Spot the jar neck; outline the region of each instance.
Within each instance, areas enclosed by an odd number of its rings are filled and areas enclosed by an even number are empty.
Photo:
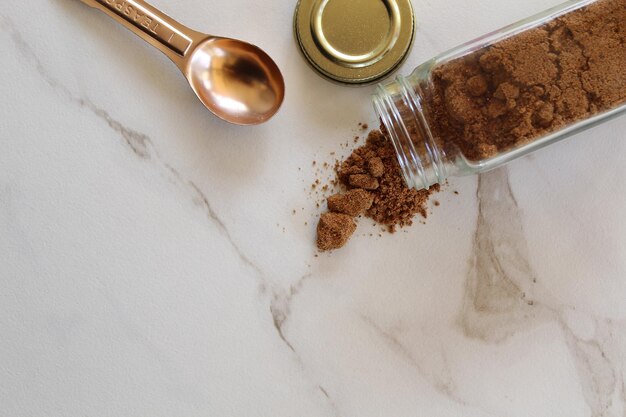
[[[426,189],[435,184],[442,184],[448,176],[448,161],[445,153],[434,138],[424,112],[424,99],[418,82],[410,77],[398,76],[395,81],[385,84],[379,84],[373,96],[374,108],[395,148],[397,159],[407,185],[416,189]]]

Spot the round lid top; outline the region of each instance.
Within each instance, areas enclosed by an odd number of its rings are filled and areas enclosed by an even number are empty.
[[[296,37],[305,56],[315,69],[323,75],[336,81],[353,84],[371,83],[378,80],[392,72],[405,58],[413,41],[414,29],[413,11],[409,0],[300,0],[297,6],[294,21]]]

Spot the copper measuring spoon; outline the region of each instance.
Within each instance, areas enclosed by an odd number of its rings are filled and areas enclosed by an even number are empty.
[[[176,21],[142,0],[80,0],[84,3],[102,11],[168,56],[179,68],[202,103],[216,116],[230,123],[242,125],[260,124],[270,119],[279,109],[284,98],[284,82],[281,72],[273,60],[262,49],[243,41],[213,36],[192,30]]]

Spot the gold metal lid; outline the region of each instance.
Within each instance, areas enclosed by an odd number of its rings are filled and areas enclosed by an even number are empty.
[[[304,56],[319,73],[335,81],[352,84],[363,84],[377,81],[388,75],[401,64],[409,52],[414,36],[414,17],[410,0],[300,0],[297,5],[294,20],[294,31]]]

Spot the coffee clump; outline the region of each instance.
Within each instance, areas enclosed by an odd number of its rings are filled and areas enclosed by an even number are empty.
[[[328,209],[332,212],[346,214],[355,217],[362,214],[372,206],[373,202],[373,195],[364,189],[354,189],[346,192],[333,195],[327,198]]]
[[[328,212],[321,215],[317,228],[318,237],[317,238],[317,245],[320,250],[325,251],[340,248],[345,245],[356,229],[356,225],[352,217],[345,214]]]

